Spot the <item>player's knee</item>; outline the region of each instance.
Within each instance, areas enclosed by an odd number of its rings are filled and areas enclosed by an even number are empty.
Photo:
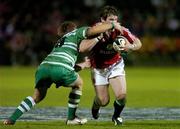
[[[76,82],[74,86],[73,87],[73,88],[82,89],[83,84],[83,80],[79,77]]]
[[[118,94],[120,95],[116,96],[116,100],[126,99],[126,94]]]
[[[75,88],[80,89],[82,89],[83,85],[83,81],[81,80],[75,87]]]
[[[38,88],[40,89],[35,89],[35,91],[32,97],[34,99],[35,103],[38,103],[44,99],[46,95],[47,91],[47,89],[45,88]]]
[[[44,97],[38,96],[33,96],[34,102],[37,103],[38,103],[44,99]]]
[[[100,98],[99,101],[100,99],[100,103],[102,107],[103,107],[109,104],[109,99],[107,98]]]
[[[102,103],[102,107],[104,107],[108,105],[110,101],[108,99],[107,101],[105,101]]]

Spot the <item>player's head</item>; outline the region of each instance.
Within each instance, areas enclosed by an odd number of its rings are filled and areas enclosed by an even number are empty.
[[[58,30],[58,35],[61,36],[67,33],[72,31],[77,28],[77,26],[74,22],[70,21],[66,21],[64,22],[58,27],[57,32]]]
[[[109,22],[114,22],[118,21],[118,10],[113,6],[106,6],[104,7],[103,7],[100,14],[101,22],[106,22],[104,21]]]

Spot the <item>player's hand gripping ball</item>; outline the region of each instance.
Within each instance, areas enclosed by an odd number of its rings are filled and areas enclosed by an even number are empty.
[[[125,37],[121,36],[120,36],[116,37],[116,38],[113,43],[113,47],[115,51],[120,52],[123,50],[124,50],[124,49],[126,42],[126,41]]]

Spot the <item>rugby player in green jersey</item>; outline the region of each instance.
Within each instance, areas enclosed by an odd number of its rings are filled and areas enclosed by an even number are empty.
[[[4,125],[13,125],[23,114],[24,113],[28,111],[38,103],[44,99],[46,95],[48,88],[50,88],[51,84],[54,83],[56,84],[56,87],[62,86],[67,87],[71,87],[72,89],[70,93],[69,92],[68,108],[67,119],[66,124],[70,125],[79,124],[85,124],[87,121],[87,119],[83,119],[76,116],[76,110],[80,101],[80,99],[82,92],[82,80],[78,74],[75,70],[75,65],[77,58],[78,55],[80,51],[79,48],[80,44],[83,39],[90,38],[111,29],[117,29],[121,32],[121,26],[118,22],[110,23],[103,23],[93,27],[81,27],[77,29],[75,25],[71,22],[65,22],[60,26],[59,31],[58,31],[61,36],[61,37],[57,42],[57,43],[51,52],[42,62],[37,69],[35,76],[35,87],[34,94],[31,96],[26,97],[20,104],[14,112],[8,119],[4,120]],[[82,65],[76,66],[80,67],[84,67]],[[90,45],[87,47],[91,47]]]

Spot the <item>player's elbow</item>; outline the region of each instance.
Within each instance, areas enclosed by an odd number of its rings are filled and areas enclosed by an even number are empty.
[[[141,43],[140,39],[137,39],[137,45],[138,43],[137,47],[138,45],[137,49],[140,49],[142,47],[142,43]]]
[[[142,44],[139,38],[136,38],[136,39],[133,44],[134,44],[134,50],[137,50],[141,48],[142,46]]]

